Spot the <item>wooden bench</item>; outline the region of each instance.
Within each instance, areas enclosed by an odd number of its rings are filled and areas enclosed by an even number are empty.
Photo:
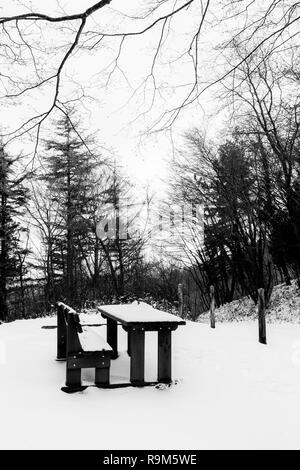
[[[57,302],[57,360],[66,360],[66,388],[77,390],[84,387],[81,386],[81,369],[86,368],[95,368],[95,385],[101,387],[106,387],[109,383],[110,362],[113,351],[109,344],[98,334],[89,327],[81,325],[79,316],[73,309],[61,302]]]

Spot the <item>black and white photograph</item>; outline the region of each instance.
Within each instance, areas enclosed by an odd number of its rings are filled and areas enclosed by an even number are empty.
[[[144,465],[200,464],[199,452],[211,450],[300,450],[300,3],[292,0],[0,0],[0,451],[84,451],[86,465],[121,465],[128,469]]]

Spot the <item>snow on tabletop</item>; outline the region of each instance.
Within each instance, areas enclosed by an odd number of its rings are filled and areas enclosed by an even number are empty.
[[[82,328],[83,332],[79,334],[79,338],[83,349],[85,350],[83,351],[89,351],[91,352],[96,351],[107,350],[111,351],[112,349],[110,346],[101,335],[97,333],[90,327],[83,326]]]
[[[183,321],[181,318],[166,312],[159,310],[155,309],[150,305],[143,302],[138,302],[136,301],[131,304],[126,304],[104,305],[99,307],[100,311],[106,312],[113,315],[126,322],[179,322]]]

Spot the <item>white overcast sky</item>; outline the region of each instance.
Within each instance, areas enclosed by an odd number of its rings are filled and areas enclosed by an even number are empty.
[[[158,27],[145,35],[126,40],[119,62],[119,68],[114,71],[109,85],[105,86],[107,78],[113,67],[112,60],[119,46],[119,41],[114,39],[93,52],[77,50],[70,59],[64,72],[60,98],[74,98],[83,88],[87,97],[78,107],[84,127],[97,132],[97,137],[100,143],[113,150],[118,161],[122,163],[126,170],[139,185],[149,185],[155,192],[162,187],[161,179],[167,179],[168,171],[168,162],[173,158],[174,143],[175,148],[182,144],[182,134],[191,127],[199,126],[212,138],[224,125],[224,115],[210,116],[219,106],[212,93],[203,95],[199,104],[182,112],[173,128],[171,141],[169,133],[147,134],[147,129],[162,111],[181,97],[185,89],[180,85],[190,83],[192,74],[191,65],[187,60],[176,61],[189,30],[193,25],[193,16],[183,13],[174,20],[172,27],[177,34],[171,32],[167,54],[158,57],[155,71],[157,82],[163,89],[163,98],[156,94],[157,102],[151,107],[153,93],[152,80],[148,80],[146,88],[140,85],[149,72],[154,48],[158,41],[160,32]],[[112,32],[127,29],[141,29],[148,22],[128,20],[117,12],[122,12],[129,15],[141,10],[141,5],[152,2],[113,0],[110,7],[104,8],[91,18],[89,28],[101,26],[105,31]],[[27,7],[33,10],[52,15],[82,11],[94,3],[90,1],[76,0],[21,1],[5,1],[1,2],[1,15],[25,12]],[[43,111],[51,99],[51,88],[46,88],[36,97],[28,95],[19,103],[0,109],[0,116],[5,127],[9,129],[32,112],[32,108]],[[203,82],[210,79],[213,67],[210,58],[212,46],[221,39],[211,32],[208,25],[203,33],[200,45],[200,59],[203,63],[201,70]],[[57,26],[51,27],[47,26],[43,38],[36,37],[37,43],[46,41],[64,41],[64,33],[58,33]],[[30,147],[26,139],[23,138],[13,145],[29,152]],[[50,124],[46,122],[42,130],[42,137],[48,137]],[[49,66],[55,62],[55,54],[49,58]],[[130,97],[139,86],[139,92],[129,101]]]

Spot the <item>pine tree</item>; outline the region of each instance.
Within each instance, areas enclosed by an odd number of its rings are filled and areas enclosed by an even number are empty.
[[[17,176],[17,166],[18,158],[13,159],[6,153],[3,147],[0,147],[0,244],[0,320],[4,321],[9,318],[8,297],[8,289],[10,284],[17,279],[23,279],[24,270],[23,263],[24,257],[28,252],[27,248],[22,248],[21,235],[26,229],[22,228],[20,222],[17,221],[17,217],[22,215],[27,200],[28,190],[22,185],[26,175]]]
[[[46,141],[46,150],[47,173],[43,178],[47,184],[52,201],[56,202],[60,217],[60,227],[61,236],[56,238],[53,242],[53,252],[51,257],[62,276],[65,296],[69,302],[75,301],[81,295],[78,291],[83,259],[82,252],[89,228],[88,206],[92,196],[91,186],[94,180],[93,175],[98,163],[87,147],[87,142],[92,143],[89,139],[82,141],[78,134],[79,123],[73,124],[75,113],[71,112],[63,117],[56,123],[56,134],[54,138]],[[72,117],[72,124],[69,118]]]

